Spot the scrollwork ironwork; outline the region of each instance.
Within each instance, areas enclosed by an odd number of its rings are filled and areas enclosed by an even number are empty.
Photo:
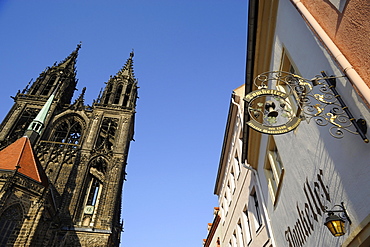
[[[370,142],[366,136],[366,121],[362,119],[357,120],[354,118],[336,90],[336,78],[345,76],[327,76],[323,71],[320,76],[316,76],[312,79],[306,79],[298,75],[282,71],[271,71],[260,74],[255,78],[254,83],[258,90],[270,89],[279,91],[289,96],[283,99],[287,102],[281,107],[280,100],[276,100],[265,95],[265,100],[261,96],[257,96],[251,100],[245,100],[249,103],[248,110],[250,118],[256,120],[260,118],[261,126],[267,127],[277,124],[277,119],[284,117],[289,118],[293,114],[309,122],[313,119],[316,124],[320,126],[330,126],[329,133],[336,138],[342,138],[345,132],[360,135],[365,142]],[[253,102],[258,98],[258,102]],[[295,109],[294,114],[291,109]],[[261,115],[263,116],[261,121]]]

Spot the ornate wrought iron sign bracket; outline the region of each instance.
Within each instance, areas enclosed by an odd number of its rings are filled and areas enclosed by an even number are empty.
[[[293,130],[304,120],[309,123],[312,118],[318,126],[330,126],[329,131],[332,136],[336,138],[342,138],[345,132],[360,135],[366,144],[370,140],[366,137],[367,125],[364,119],[355,119],[336,90],[335,86],[337,77],[333,76],[328,77],[323,71],[321,76],[317,76],[310,80],[288,72],[278,71],[264,72],[255,78],[254,83],[258,89],[246,95],[244,99],[247,103],[247,109],[249,116],[248,126],[262,133],[275,135],[289,132]]]

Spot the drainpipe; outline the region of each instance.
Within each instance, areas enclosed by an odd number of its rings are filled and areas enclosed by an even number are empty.
[[[369,108],[370,104],[370,89],[342,53],[327,34],[316,20],[300,0],[291,0],[292,3],[297,9],[316,35],[321,40],[323,44],[332,55],[337,62],[341,67],[343,71],[353,85],[355,85],[359,92],[362,96],[366,103]]]
[[[245,164],[243,161],[242,163],[243,167],[251,171],[254,175],[257,181],[257,187],[258,187],[256,191],[258,191],[259,196],[260,200],[262,203],[262,207],[266,224],[267,231],[270,237],[272,243],[272,247],[274,247],[276,246],[275,241],[273,234],[271,225],[270,218],[267,211],[266,205],[262,191],[262,189],[259,177],[257,171],[249,164]],[[243,123],[243,115],[240,108],[240,105],[235,102],[234,99],[233,95],[231,99],[232,99],[231,103],[238,107],[238,114],[240,115],[241,119],[241,123]]]

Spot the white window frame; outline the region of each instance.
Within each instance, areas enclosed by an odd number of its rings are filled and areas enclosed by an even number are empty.
[[[239,220],[237,224],[237,232],[238,242],[238,246],[243,247],[244,247],[244,243],[243,230],[242,223],[240,219]]]
[[[253,188],[251,193],[249,203],[250,203],[250,207],[248,207],[250,210],[250,212],[253,217],[254,226],[255,232],[258,232],[262,227],[264,223],[264,219],[263,219],[261,210],[260,199],[256,191],[256,188]]]
[[[250,227],[249,214],[247,205],[246,204],[243,210],[242,222],[244,227],[243,227],[245,234],[244,233],[245,239],[246,246],[247,245],[249,245],[252,240],[252,235]]]
[[[272,201],[274,205],[276,204],[277,200],[281,187],[284,173],[284,169],[282,161],[275,143],[274,137],[273,136],[269,136],[268,145],[266,153],[266,157],[264,169],[269,191],[271,198]]]

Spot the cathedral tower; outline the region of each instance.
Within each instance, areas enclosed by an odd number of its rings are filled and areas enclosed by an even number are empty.
[[[43,216],[43,220],[35,223],[33,236],[30,242],[34,246],[118,246],[120,241],[120,233],[122,229],[121,218],[121,201],[122,188],[125,177],[125,170],[129,146],[134,134],[134,122],[137,93],[137,83],[133,70],[133,51],[130,55],[122,69],[114,76],[109,79],[102,94],[94,102],[92,106],[84,105],[84,98],[85,88],[72,104],[71,100],[77,83],[75,66],[80,44],[76,49],[63,61],[44,70],[37,79],[14,97],[14,105],[0,126],[0,144],[2,149],[6,150],[7,146],[26,134],[33,145],[34,153],[48,179],[47,198],[52,198],[52,202],[45,206],[45,211],[49,214]],[[0,208],[0,223],[5,211]],[[50,212],[56,212],[50,218]],[[0,203],[2,193],[0,189]]]

